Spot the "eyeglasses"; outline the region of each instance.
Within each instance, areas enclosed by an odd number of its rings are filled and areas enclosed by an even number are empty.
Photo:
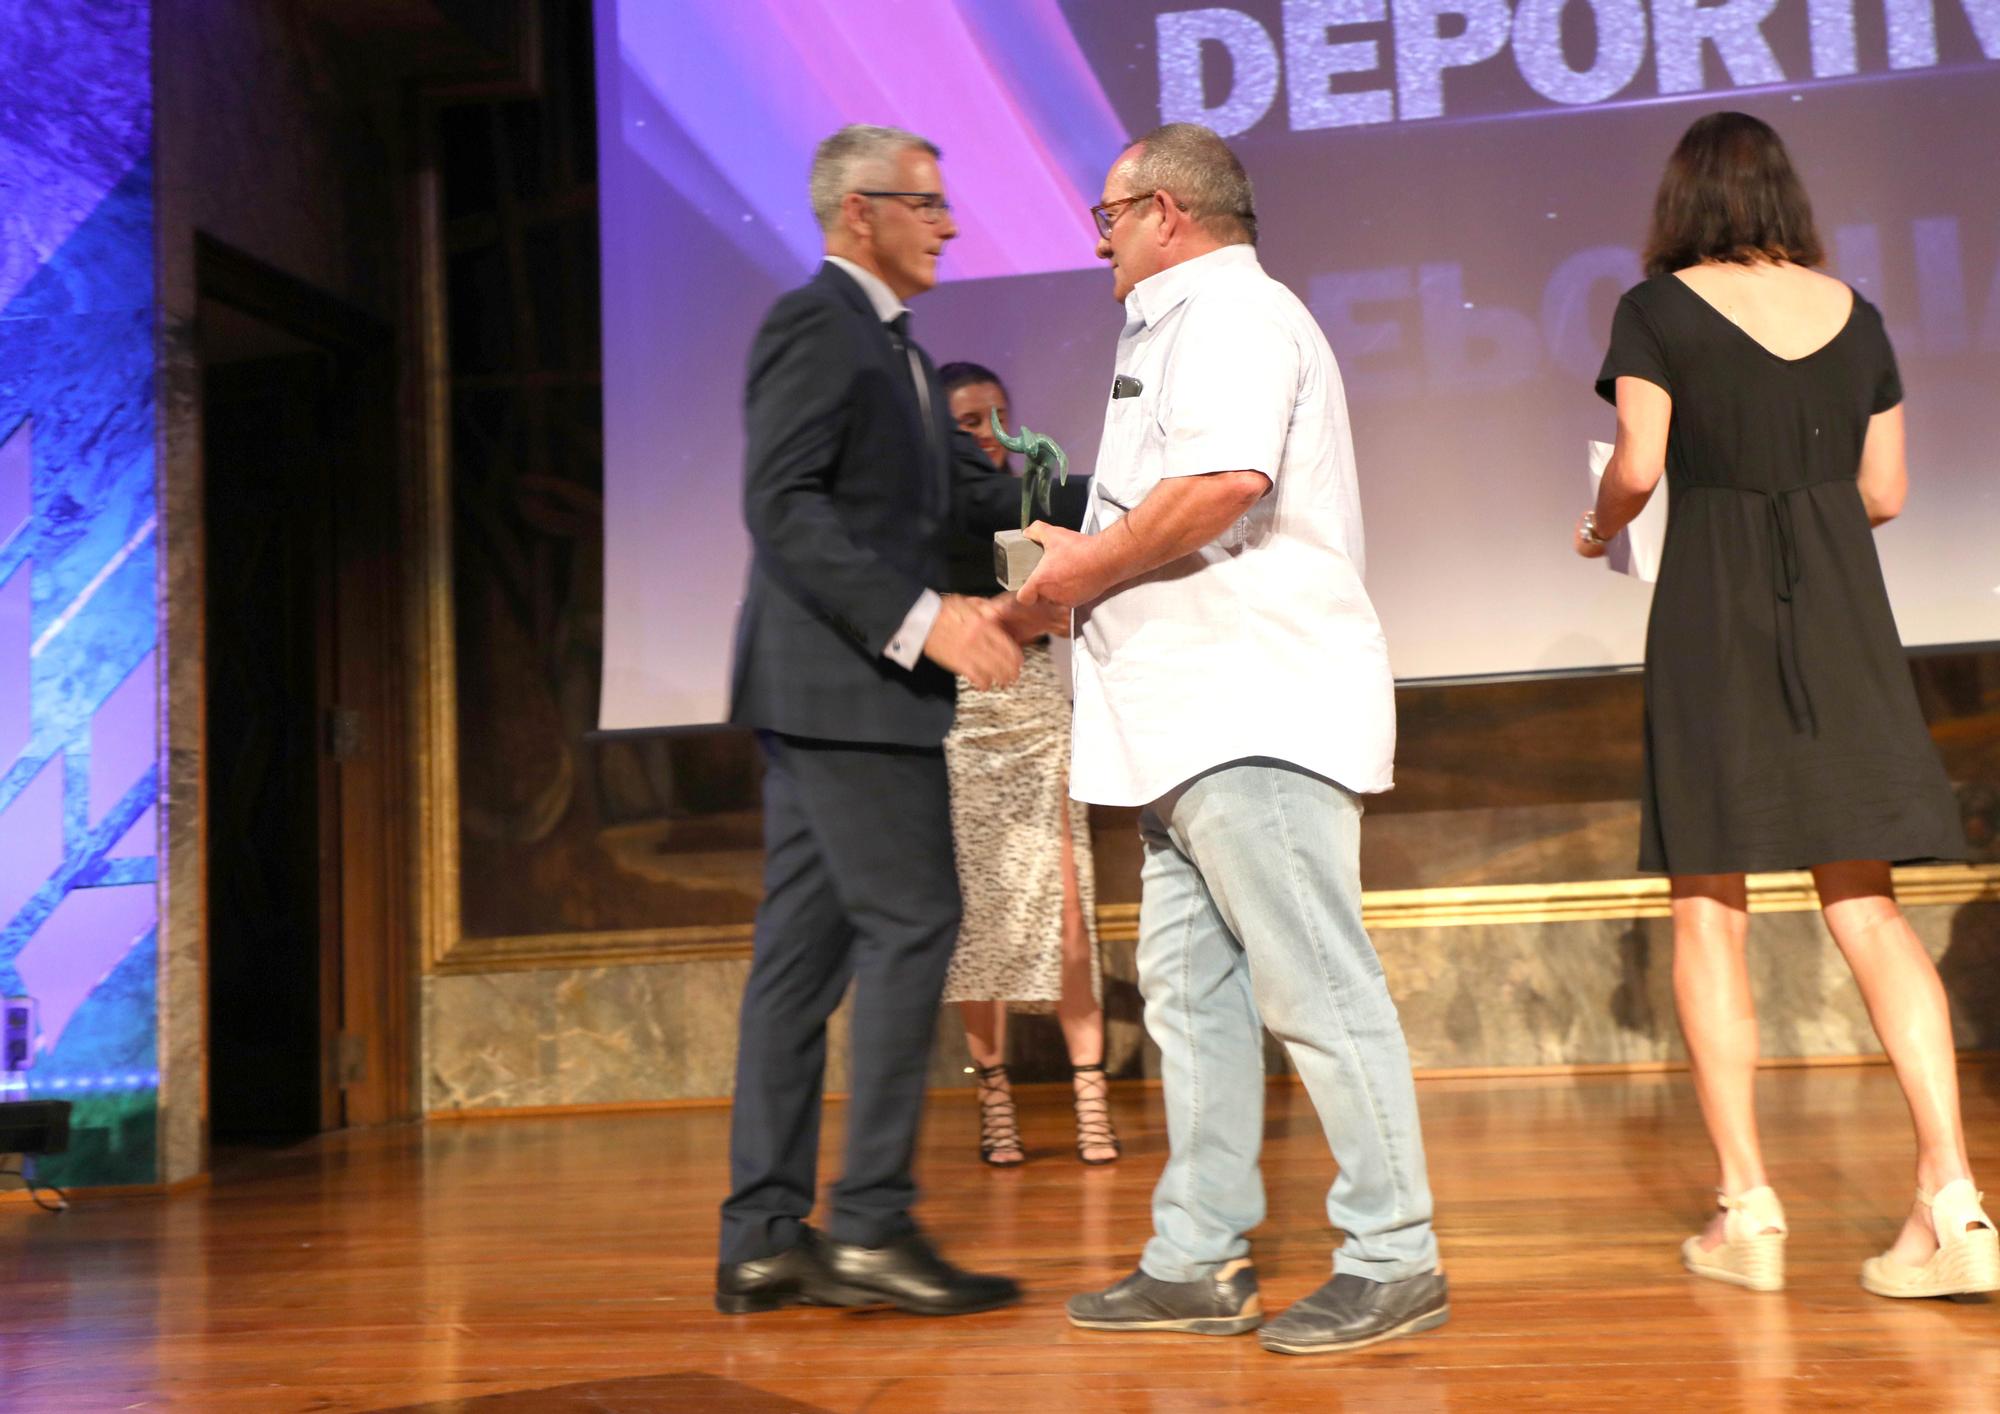
[[[937,224],[948,218],[952,212],[951,204],[938,192],[871,190],[861,190],[854,193],[869,198],[896,198],[911,203],[910,207],[920,219],[929,224]]]
[[[1108,239],[1118,219],[1134,204],[1147,200],[1158,193],[1157,189],[1099,204],[1090,208],[1090,213],[1101,238]]]

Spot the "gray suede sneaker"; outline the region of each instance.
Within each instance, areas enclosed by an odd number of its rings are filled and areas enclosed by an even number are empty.
[[[1297,1355],[1346,1352],[1381,1341],[1436,1328],[1449,1319],[1448,1288],[1444,1273],[1435,1272],[1392,1282],[1379,1282],[1354,1274],[1341,1274],[1288,1308],[1259,1332],[1259,1342],[1270,1351]]]
[[[1257,1328],[1263,1318],[1256,1276],[1249,1259],[1239,1259],[1226,1264],[1208,1276],[1188,1282],[1161,1282],[1138,1269],[1106,1290],[1072,1297],[1066,1307],[1071,1324],[1084,1328],[1117,1331],[1168,1331],[1209,1335],[1237,1335]]]

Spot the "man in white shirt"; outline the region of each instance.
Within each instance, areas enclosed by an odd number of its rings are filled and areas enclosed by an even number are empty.
[[[1094,213],[1126,317],[1084,533],[1036,525],[1046,555],[1019,597],[1076,609],[1076,700],[1072,792],[1087,802],[1140,806],[1145,853],[1139,968],[1148,1029],[1160,1048],[1171,1154],[1153,1199],[1155,1233],[1132,1276],[1068,1304],[1073,1323],[1097,1329],[1239,1334],[1263,1323],[1246,1234],[1262,1220],[1262,1026],[1280,1038],[1312,1098],[1339,1166],[1326,1206],[1344,1239],[1330,1280],[1260,1332],[1267,1349],[1296,1354],[1338,1351],[1441,1325],[1448,1315],[1407,1046],[1376,955],[1362,924],[1358,863],[1360,796],[1392,786],[1394,695],[1383,635],[1364,589],[1360,507],[1342,384],[1326,340],[1301,301],[1260,269],[1249,180],[1230,149],[1207,128],[1172,123],[1141,139],[1117,158]]]

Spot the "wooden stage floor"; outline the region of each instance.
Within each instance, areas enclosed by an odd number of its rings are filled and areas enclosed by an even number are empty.
[[[12,1414],[106,1410],[757,1411],[1608,1410],[2000,1410],[2000,1301],[1892,1303],[1861,1291],[1857,1264],[1890,1240],[1909,1190],[1908,1128],[1890,1072],[1871,1066],[1767,1071],[1762,1108],[1775,1176],[1793,1224],[1788,1291],[1758,1295],[1692,1279],[1677,1266],[1677,1241],[1701,1219],[1708,1161],[1685,1075],[1425,1081],[1420,1090],[1455,1314],[1443,1330],[1333,1360],[1271,1356],[1247,1338],[1117,1336],[1072,1330],[1060,1315],[1067,1294],[1116,1279],[1135,1259],[1164,1145],[1157,1092],[1132,1086],[1115,1092],[1128,1157],[1106,1170],[1075,1163],[1061,1095],[1034,1094],[1023,1108],[1035,1161],[1003,1174],[976,1162],[971,1097],[937,1097],[925,1139],[923,1219],[961,1262],[1017,1273],[1030,1293],[1020,1308],[953,1320],[807,1310],[725,1319],[710,1308],[714,1206],[723,1191],[726,1112],[704,1110],[446,1123],[343,1135],[229,1164],[210,1187],[169,1198],[86,1200],[60,1219],[12,1204],[0,1208],[0,1408]],[[1265,1160],[1272,1212],[1255,1246],[1267,1304],[1275,1310],[1324,1280],[1329,1239],[1321,1202],[1330,1167],[1302,1090],[1272,1089]],[[1963,1071],[1975,1163],[2000,1190],[2000,1065]]]

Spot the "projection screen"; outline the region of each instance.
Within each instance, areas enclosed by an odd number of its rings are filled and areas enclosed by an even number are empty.
[[[1256,181],[1263,264],[1314,309],[1343,367],[1363,488],[1370,586],[1402,681],[1631,665],[1641,656],[1648,588],[1569,554],[1568,531],[1589,496],[1584,444],[1613,425],[1591,388],[1617,295],[1640,277],[1638,251],[1663,159],[1690,120],[1723,107],[1764,116],[1785,136],[1806,180],[1835,272],[1884,309],[1907,387],[1913,489],[1906,513],[1878,541],[1903,637],[1913,647],[2000,639],[2000,0],[1277,0],[1207,8],[1129,0],[598,0],[606,460],[604,728],[707,724],[723,717],[730,636],[749,548],[740,521],[742,379],[748,343],[764,309],[819,261],[805,178],[816,140],[847,121],[897,123],[936,140],[962,234],[944,255],[944,284],[914,302],[914,334],[937,360],[974,359],[1004,374],[1018,415],[1092,465],[1121,321],[1086,215],[1111,160],[1130,137],[1163,120],[1201,120],[1230,137]]]

